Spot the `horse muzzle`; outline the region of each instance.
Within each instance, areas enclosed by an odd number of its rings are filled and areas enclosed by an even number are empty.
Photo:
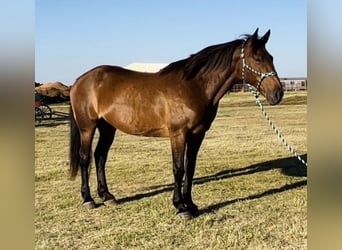
[[[279,89],[276,89],[272,91],[267,91],[266,95],[266,99],[269,104],[271,105],[275,105],[279,103],[281,102],[279,101],[281,101],[284,94],[283,90],[281,88],[277,88]]]

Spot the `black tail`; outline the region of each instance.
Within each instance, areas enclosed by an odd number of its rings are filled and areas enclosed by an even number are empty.
[[[79,153],[81,144],[80,139],[80,134],[79,129],[76,123],[72,107],[70,104],[70,156],[69,154],[70,162],[70,177],[73,181],[77,175],[80,164],[80,157]]]

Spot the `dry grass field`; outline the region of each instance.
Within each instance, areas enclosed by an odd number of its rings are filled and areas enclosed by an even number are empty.
[[[108,158],[107,167],[108,186],[120,203],[114,207],[101,206],[91,211],[83,209],[80,191],[80,176],[74,181],[68,180],[69,125],[67,121],[56,119],[41,122],[35,129],[35,239],[36,249],[282,249],[307,249],[307,183],[306,170],[282,145],[255,104],[254,97],[249,93],[232,93],[223,98],[215,121],[207,134],[199,153],[192,196],[200,209],[200,216],[190,221],[184,221],[176,216],[171,200],[173,183],[170,143],[168,139],[136,137],[118,132]],[[281,105],[264,107],[291,145],[306,159],[307,145],[306,92],[286,92]],[[90,179],[91,191],[96,202],[101,203],[96,193],[96,176],[93,165]],[[68,106],[52,106],[53,110],[68,111]]]

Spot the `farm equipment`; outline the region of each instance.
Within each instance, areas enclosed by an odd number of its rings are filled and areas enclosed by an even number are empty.
[[[67,118],[69,115],[70,114],[58,111],[53,111],[49,105],[44,101],[45,98],[46,97],[38,93],[35,93],[35,121],[36,123],[40,123],[43,120],[47,120],[51,119],[56,116],[58,117]]]
[[[37,121],[39,122],[44,119],[51,119],[52,117],[52,109],[45,103],[44,102],[44,97],[41,95],[37,93],[35,93],[35,119],[36,123]]]

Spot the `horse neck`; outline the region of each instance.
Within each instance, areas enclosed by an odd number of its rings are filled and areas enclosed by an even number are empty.
[[[237,51],[235,51],[232,57],[232,61],[230,66],[225,70],[221,72],[214,72],[216,71],[211,72],[205,76],[200,77],[199,82],[201,82],[208,101],[214,105],[217,105],[220,100],[225,94],[232,86],[237,81],[241,80],[241,71],[237,70],[243,65],[240,66],[241,62],[240,57],[240,53]]]
[[[208,101],[214,105],[217,105],[220,100],[238,79],[237,74],[238,73],[234,71],[230,73],[228,69],[227,71],[222,74],[216,74],[216,76],[214,72],[212,77],[205,77],[208,79],[204,79],[200,80],[200,81],[204,87],[204,91]]]

